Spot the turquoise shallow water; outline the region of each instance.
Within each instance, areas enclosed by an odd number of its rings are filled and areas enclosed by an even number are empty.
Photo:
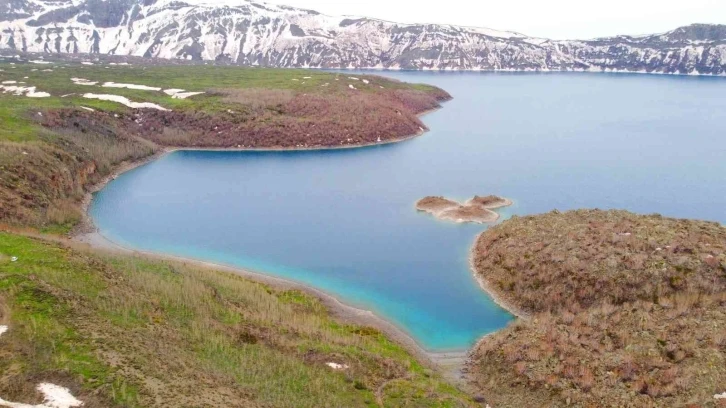
[[[621,209],[726,222],[726,79],[708,78],[591,74],[381,73],[400,79],[435,84],[449,91],[456,99],[423,119],[433,131],[419,138],[398,144],[350,150],[295,152],[177,152],[124,174],[96,195],[90,211],[103,235],[127,246],[241,266],[307,283],[331,293],[346,302],[370,310],[396,323],[430,351],[461,350],[473,344],[480,336],[504,327],[513,318],[493,303],[474,281],[468,266],[468,252],[482,226],[446,224],[414,211],[414,202],[427,194],[465,199],[476,194],[498,194],[515,199],[515,205],[503,211],[505,216],[588,207]]]

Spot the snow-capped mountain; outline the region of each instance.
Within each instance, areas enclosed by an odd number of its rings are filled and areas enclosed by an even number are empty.
[[[658,35],[633,37],[623,36],[584,41],[556,41],[530,37],[517,33],[477,28],[427,24],[400,24],[368,18],[332,17],[312,11],[245,0],[228,0],[207,4],[194,0],[4,0],[0,5],[0,48],[26,52],[55,53],[91,53],[179,59],[220,61],[248,65],[288,67],[492,70],[613,70],[670,73],[726,75],[726,25],[693,25]]]

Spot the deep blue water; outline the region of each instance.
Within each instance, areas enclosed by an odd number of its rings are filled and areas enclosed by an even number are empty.
[[[402,80],[439,85],[455,97],[445,108],[423,118],[432,131],[417,139],[398,144],[352,150],[297,152],[177,152],[120,176],[96,196],[91,212],[103,235],[128,246],[242,266],[308,283],[395,322],[431,351],[465,349],[479,337],[504,326],[512,319],[479,289],[468,268],[468,252],[482,226],[449,224],[415,212],[414,203],[427,194],[465,199],[474,195],[499,194],[517,201],[504,215],[584,208],[621,208],[639,212],[726,222],[726,79],[712,78],[592,74],[384,73]]]

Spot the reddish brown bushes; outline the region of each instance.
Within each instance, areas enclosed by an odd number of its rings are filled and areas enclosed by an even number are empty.
[[[692,403],[708,406],[719,384],[726,383],[726,355],[723,344],[726,331],[726,271],[721,262],[726,258],[726,229],[714,223],[669,219],[658,216],[640,216],[620,211],[581,211],[513,219],[489,230],[478,239],[475,255],[477,271],[512,304],[531,312],[531,318],[489,338],[473,353],[471,379],[496,406],[558,406],[570,404],[576,406],[680,406]]]
[[[726,257],[723,228],[714,223],[697,222],[668,219],[657,216],[637,216],[623,212],[575,211],[566,215],[552,214],[526,218],[489,230],[477,243],[476,266],[490,283],[506,292],[531,313],[552,310],[587,308],[604,300],[617,304],[639,300],[651,300],[687,291],[707,294],[726,290],[726,284],[720,264]],[[517,273],[516,283],[511,285],[512,271]],[[599,218],[595,225],[591,218]]]
[[[281,89],[247,88],[249,89],[223,89],[215,92],[224,95],[223,102],[242,105],[243,109],[248,109],[252,111],[257,112],[267,109],[279,108],[290,102],[295,97],[295,93],[291,90]]]
[[[416,114],[439,106],[439,100],[445,100],[447,95],[436,90],[431,92],[417,91],[385,90],[378,92],[357,92],[322,94],[295,94],[290,91],[249,89],[225,91],[224,101],[237,104],[226,111],[208,112],[180,110],[165,112],[152,110],[136,111],[131,114],[111,116],[101,112],[93,113],[75,110],[57,111],[47,116],[44,123],[47,127],[79,128],[90,132],[109,127],[116,133],[136,135],[162,145],[186,147],[214,147],[283,148],[352,146],[390,141],[420,133],[424,127]]]
[[[85,187],[98,181],[111,172],[112,168],[120,162],[134,160],[151,155],[155,149],[152,143],[126,135],[109,125],[106,120],[84,115],[63,115],[57,113],[45,115],[52,127],[52,133],[44,134],[41,142],[23,145],[6,142],[0,144],[0,220],[5,223],[31,225],[42,227],[52,225],[68,227],[80,221],[82,212],[78,205],[83,196]]]

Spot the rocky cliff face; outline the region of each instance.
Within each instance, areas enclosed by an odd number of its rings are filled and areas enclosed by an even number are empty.
[[[528,37],[518,33],[445,25],[410,25],[365,18],[331,17],[313,11],[240,0],[228,6],[190,4],[180,0],[6,0],[0,7],[0,49],[47,53],[91,53],[179,59],[219,61],[247,65],[288,67],[465,70],[506,70],[549,71],[553,70],[630,71],[668,73],[726,75],[726,26],[696,25],[680,28],[665,34],[639,37],[623,36],[585,41],[557,41]]]

